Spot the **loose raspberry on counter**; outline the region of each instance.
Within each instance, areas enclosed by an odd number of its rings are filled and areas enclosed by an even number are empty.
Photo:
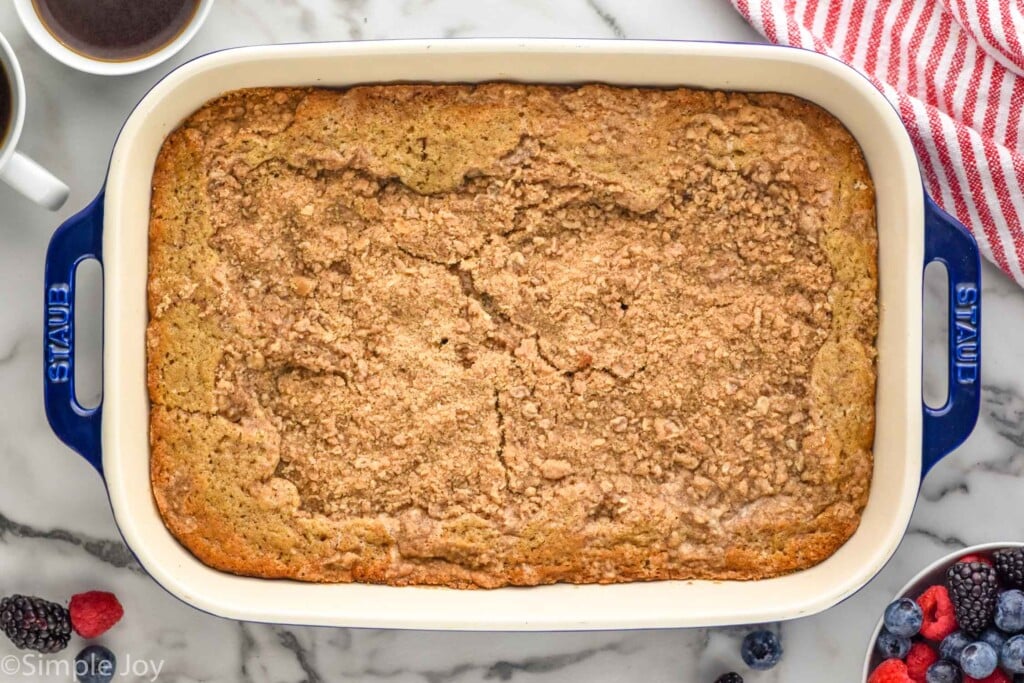
[[[113,593],[98,591],[92,591],[84,593],[77,594],[72,597],[69,606],[72,627],[77,634],[84,638],[94,638],[106,632],[122,618],[124,611],[122,606]]]
[[[933,663],[939,659],[938,653],[928,644],[921,642],[917,642],[912,645],[905,661],[908,675],[911,679],[917,683],[926,683],[926,674],[928,669]]]
[[[952,602],[945,586],[936,585],[927,589],[916,601],[923,611],[923,623],[920,630],[920,635],[929,640],[940,641],[956,630],[958,626]]]
[[[880,664],[870,675],[868,679],[868,683],[914,683],[908,674],[907,665],[902,661],[898,659],[887,659]]]

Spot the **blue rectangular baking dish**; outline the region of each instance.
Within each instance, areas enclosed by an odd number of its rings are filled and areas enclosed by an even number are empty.
[[[757,45],[648,41],[474,39],[453,41],[402,41],[306,44],[230,49],[185,64],[156,85],[128,118],[113,152],[103,193],[56,231],[48,250],[45,274],[44,388],[48,419],[58,437],[88,460],[104,476],[114,514],[124,538],[145,569],[170,592],[200,609],[231,618],[304,624],[447,629],[530,630],[697,626],[781,620],[816,613],[851,595],[875,575],[894,552],[907,526],[922,476],[969,435],[977,419],[980,393],[981,284],[978,251],[972,235],[927,197],[910,140],[893,108],[861,75],[835,60],[804,50]],[[625,85],[787,92],[814,101],[836,115],[859,141],[876,185],[879,233],[880,315],[874,480],[860,528],[838,552],[820,565],[783,577],[747,582],[676,581],[586,586],[561,585],[480,591],[353,584],[321,585],[238,577],[199,564],[164,528],[152,500],[148,477],[148,402],[145,385],[146,265],[150,178],[156,154],[165,136],[192,111],[226,90],[252,86],[346,85],[400,81],[477,82],[498,79],[547,83],[601,82]],[[104,270],[104,399],[101,407],[85,409],[74,399],[75,269],[86,259],[101,260]],[[949,272],[949,396],[942,407],[930,408],[921,400],[923,270],[937,260]]]

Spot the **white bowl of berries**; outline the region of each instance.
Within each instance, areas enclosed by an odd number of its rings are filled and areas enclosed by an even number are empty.
[[[963,549],[937,560],[913,578],[887,607],[872,636],[864,667],[864,679],[869,683],[1020,683],[1024,680],[1024,543],[990,543]]]

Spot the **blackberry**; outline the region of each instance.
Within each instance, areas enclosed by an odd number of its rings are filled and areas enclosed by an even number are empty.
[[[728,672],[716,679],[715,683],[743,683],[743,679],[741,675],[735,672]]]
[[[14,595],[0,600],[0,627],[19,649],[29,649],[44,653],[53,653],[64,649],[68,644],[71,632],[71,626],[68,610],[59,604],[36,597],[20,595]]]
[[[1024,548],[1003,549],[993,553],[993,559],[997,575],[1004,584],[1009,587],[1024,588]]]
[[[957,621],[961,629],[971,637],[976,637],[992,624],[998,593],[998,581],[995,568],[980,562],[963,563],[959,562],[949,568],[946,575],[949,592],[954,608]]]

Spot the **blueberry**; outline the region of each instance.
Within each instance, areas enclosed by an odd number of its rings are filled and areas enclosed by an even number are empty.
[[[918,633],[923,623],[923,612],[919,605],[914,601],[907,598],[901,598],[890,604],[884,612],[884,626],[891,633],[898,636],[911,637]]]
[[[994,648],[987,643],[978,641],[972,643],[965,647],[960,657],[960,662],[963,672],[974,679],[983,679],[991,675],[995,670],[998,664],[998,656]]]
[[[911,646],[911,642],[909,638],[893,634],[883,628],[876,642],[876,650],[886,659],[893,658],[900,659],[904,659],[907,655]]]
[[[78,683],[111,683],[116,669],[116,657],[108,648],[98,645],[90,645],[83,649],[75,658],[75,675]]]
[[[743,639],[741,647],[741,656],[744,662],[751,668],[757,670],[766,670],[776,666],[783,653],[783,649],[778,638],[772,631],[761,630],[750,633]]]
[[[1004,591],[998,596],[995,615],[995,624],[1002,630],[1011,634],[1019,633],[1024,630],[1024,592],[1016,589]]]
[[[981,633],[978,640],[990,644],[996,651],[998,653],[1009,636],[1000,630],[994,627],[990,627]]]
[[[956,631],[943,639],[939,646],[939,654],[940,658],[954,662],[959,662],[960,656],[964,648],[973,641],[961,631]]]
[[[1016,674],[1020,674],[1024,673],[1024,635],[1017,635],[1008,639],[1004,644],[1000,652],[1000,663],[1003,668],[1012,673]]]
[[[926,683],[961,683],[962,678],[960,668],[950,660],[940,659],[932,664],[926,671]]]

